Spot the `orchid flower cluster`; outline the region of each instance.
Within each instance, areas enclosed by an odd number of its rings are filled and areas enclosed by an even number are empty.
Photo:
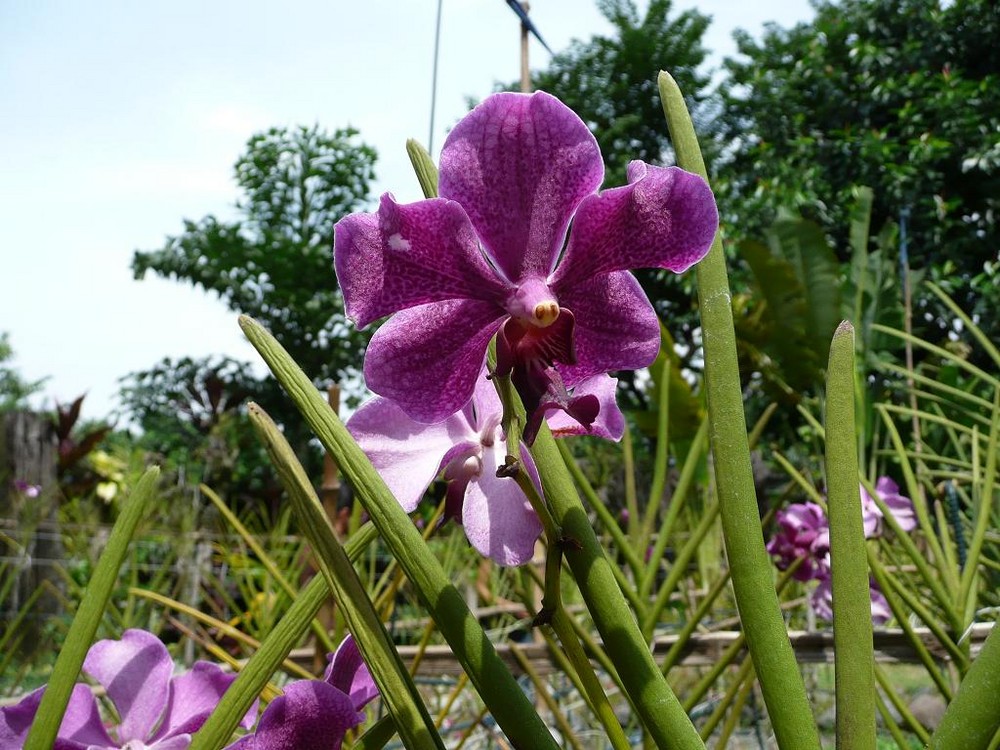
[[[106,726],[91,688],[82,682],[75,686],[58,732],[54,750],[183,750],[191,744],[191,736],[201,727],[235,677],[211,662],[198,661],[187,673],[173,675],[174,664],[165,645],[151,632],[129,628],[120,639],[102,640],[92,644],[82,669],[103,688],[119,719],[117,725]],[[377,696],[377,690],[353,639],[348,637],[330,658],[323,680],[299,680],[286,686],[282,695],[271,701],[258,720],[256,701],[239,723],[244,730],[253,730],[229,746],[227,750],[339,750],[346,732],[364,721],[363,707]],[[22,748],[46,688],[42,687],[25,696],[18,704],[0,709],[0,750],[18,750]]]
[[[349,316],[361,327],[391,315],[372,338],[363,364],[367,386],[378,395],[355,414],[347,426],[408,513],[439,474],[448,482],[446,516],[460,522],[475,549],[504,566],[527,562],[543,527],[518,484],[496,475],[509,453],[503,409],[490,378],[509,377],[527,412],[519,447],[530,448],[544,420],[557,435],[585,432],[616,440],[622,436],[625,422],[615,402],[613,371],[643,368],[656,358],[660,336],[657,316],[630,269],[661,268],[681,273],[706,255],[719,225],[713,192],[701,177],[674,167],[662,168],[635,161],[628,166],[628,185],[597,192],[605,173],[597,141],[581,119],[553,96],[540,92],[531,95],[500,93],[489,97],[454,127],[441,151],[438,196],[404,205],[385,193],[376,213],[348,215],[335,226],[334,261]],[[529,453],[521,450],[523,468],[541,493]],[[487,350],[496,337],[496,367],[487,370]]]
[[[800,561],[792,576],[799,581],[817,581],[818,585],[810,593],[810,606],[817,615],[826,620],[833,620],[830,554],[830,530],[827,515],[819,504],[808,502],[792,504],[775,515],[778,529],[767,544],[767,551],[774,556],[777,567],[785,571],[795,562]],[[875,485],[876,492],[890,512],[901,530],[908,532],[916,528],[917,522],[912,501],[900,493],[898,485],[888,476],[880,476]],[[860,488],[864,534],[866,539],[876,538],[884,534],[884,514],[862,484]],[[871,613],[874,624],[883,624],[892,618],[888,603],[875,582],[870,580]]]

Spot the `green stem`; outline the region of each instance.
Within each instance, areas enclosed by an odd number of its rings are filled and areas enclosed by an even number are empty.
[[[502,660],[465,601],[368,459],[316,388],[275,339],[259,323],[244,315],[240,320],[241,327],[296,405],[323,445],[335,457],[345,477],[350,481],[376,527],[411,582],[428,613],[438,624],[442,634],[507,737],[519,747],[556,748],[553,738]]]
[[[697,266],[698,297],[702,323],[709,413],[711,422],[710,435],[726,547],[737,605],[755,669],[779,747],[783,750],[807,750],[821,746],[807,693],[786,629],[770,573],[771,567],[765,548],[753,480],[737,358],[732,305],[721,239],[718,234],[709,253]],[[657,83],[679,166],[708,178],[689,113],[675,81],[666,72],[661,72]]]
[[[535,442],[533,456],[555,519],[570,543],[565,545],[564,554],[597,628],[603,638],[605,650],[614,664],[641,721],[659,748],[704,748],[696,730],[657,667],[635,618],[624,597],[573,484],[566,465],[547,426],[543,425]]]
[[[584,687],[586,696],[607,734],[608,739],[616,750],[628,750],[630,745],[590,661],[587,657],[577,638],[568,614],[562,606],[556,610],[551,626],[557,635],[565,653]]]
[[[384,705],[392,717],[402,740],[408,748],[445,748],[414,683],[344,549],[337,540],[321,502],[304,470],[284,436],[268,415],[255,402],[248,406],[249,418],[263,443],[286,492],[291,500],[294,513],[312,548],[313,553],[378,688]]]
[[[854,327],[844,320],[834,334],[829,355],[826,408],[826,464],[832,583],[836,706],[836,733],[838,750],[875,750],[876,721],[870,588],[862,514],[858,496],[858,464],[854,394]]]
[[[313,620],[322,605],[329,598],[330,590],[323,575],[316,575],[298,593],[288,610],[262,642],[258,649],[242,668],[234,681],[223,695],[216,707],[199,730],[193,735],[190,750],[217,750],[229,741],[239,722]],[[372,523],[367,523],[352,535],[346,546],[347,555],[355,561],[378,535]]]
[[[997,708],[997,697],[1000,693],[1000,626],[995,624],[983,645],[982,649],[963,680],[955,697],[948,706],[937,729],[932,735],[928,750],[986,750],[1000,728],[1000,712]]]
[[[65,712],[81,668],[112,593],[118,581],[119,570],[128,552],[129,545],[136,528],[155,492],[159,469],[153,466],[144,473],[131,493],[113,527],[104,550],[99,558],[62,646],[59,651],[52,673],[35,715],[45,719],[32,722],[23,750],[47,750],[53,747]]]
[[[573,457],[565,441],[556,441],[566,467],[574,481],[591,508],[599,518],[604,529],[611,536],[617,551],[622,555],[637,580],[641,578],[643,569],[643,564],[640,557],[605,504],[594,490]]]

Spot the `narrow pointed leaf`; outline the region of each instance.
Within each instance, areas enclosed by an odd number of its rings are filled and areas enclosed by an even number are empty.
[[[415,527],[342,423],[307,377],[278,342],[257,321],[242,315],[240,324],[247,336],[296,405],[327,450],[333,455],[344,475],[355,488],[358,497],[407,576],[413,584],[425,608],[438,625],[442,634],[507,737],[517,746],[553,750],[558,746],[472,613],[461,594],[451,582]]]
[[[376,684],[401,737],[408,748],[445,748],[408,672],[383,625],[362,583],[343,548],[336,538],[325,511],[306,474],[281,432],[270,418],[257,404],[251,403],[248,408],[250,419],[262,441],[289,497],[300,527],[308,539],[322,571]]]
[[[36,715],[46,720],[34,722],[25,741],[24,750],[47,750],[53,746],[73,688],[113,590],[117,584],[119,571],[127,553],[128,547],[139,521],[154,495],[159,472],[158,467],[152,467],[143,474],[132,491],[112,529],[106,545],[97,563],[57,659]]]

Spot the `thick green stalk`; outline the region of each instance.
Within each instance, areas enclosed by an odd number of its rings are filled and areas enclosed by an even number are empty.
[[[321,570],[356,642],[403,742],[409,748],[445,748],[413,681],[343,547],[337,539],[324,509],[307,475],[284,436],[268,415],[254,402],[248,408],[250,420],[262,441],[288,495],[300,527],[308,539]]]
[[[442,634],[501,728],[517,748],[556,748],[554,740],[458,591],[373,466],[319,392],[278,342],[257,321],[243,315],[239,322],[247,336],[296,405],[323,445],[334,456],[344,475],[355,489],[356,495],[417,592],[428,614],[436,621]]]
[[[875,750],[876,732],[873,643],[869,578],[861,507],[858,498],[858,465],[854,393],[854,327],[844,320],[834,334],[830,351],[827,378],[826,419],[826,472],[828,487],[827,501],[830,529],[836,700],[836,745],[839,750]]]
[[[820,747],[819,736],[804,685],[787,633],[771,577],[771,564],[765,548],[754,486],[736,352],[732,305],[721,239],[718,234],[709,253],[697,266],[698,293],[704,343],[706,383],[710,421],[710,435],[725,541],[737,605],[753,662],[779,747],[783,750],[807,750]],[[708,178],[689,113],[675,81],[666,72],[661,72],[657,83],[679,166]]]
[[[937,729],[932,735],[928,750],[986,750],[1000,729],[1000,714],[997,697],[1000,693],[1000,625],[995,625],[984,643],[980,653],[965,676],[954,699],[948,706]]]
[[[144,473],[131,493],[113,527],[104,550],[100,556],[57,658],[51,676],[36,713],[36,717],[45,717],[33,722],[25,742],[24,750],[47,750],[53,747],[73,689],[112,592],[117,584],[119,571],[136,528],[154,494],[159,472],[159,467],[152,467]]]
[[[564,652],[585,691],[585,696],[605,730],[609,741],[615,750],[629,750],[629,743],[601,684],[574,631],[569,615],[563,607],[559,607],[554,614],[552,621],[552,627],[561,642]]]
[[[700,750],[704,745],[690,720],[657,667],[635,619],[620,589],[588,516],[575,489],[568,469],[547,427],[543,425],[535,442],[532,453],[556,522],[562,529],[564,538],[572,541],[563,548],[566,559],[603,640],[605,649],[615,667],[643,725],[659,748],[690,748]]]
[[[321,606],[331,594],[323,575],[316,575],[300,590],[286,613],[266,636],[258,649],[246,663],[198,732],[194,734],[189,750],[217,750],[228,742],[241,719],[314,619]],[[348,557],[355,561],[377,536],[374,526],[368,522],[352,535],[346,546]]]

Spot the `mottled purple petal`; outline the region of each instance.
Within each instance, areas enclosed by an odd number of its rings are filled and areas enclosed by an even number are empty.
[[[197,661],[190,671],[174,677],[170,682],[168,702],[162,723],[154,738],[158,741],[181,734],[191,734],[198,730],[216,706],[228,687],[235,679],[235,675],[226,673],[217,665],[203,661]],[[241,726],[247,729],[253,726],[257,713],[257,705],[256,700],[241,721]]]
[[[542,531],[541,523],[514,479],[496,476],[496,469],[504,465],[506,450],[504,443],[497,441],[494,445],[484,449],[482,473],[469,484],[463,508],[463,527],[470,542],[477,551],[503,566],[519,566],[532,560],[535,543]],[[537,472],[527,450],[522,449],[522,460],[536,487],[540,489]]]
[[[563,411],[556,411],[548,413],[546,420],[553,434],[558,437],[589,434],[616,441],[620,440],[624,434],[625,420],[615,398],[618,379],[605,375],[597,375],[580,382],[573,390],[573,396],[578,397],[589,394],[596,396],[600,404],[600,412],[589,430]]]
[[[881,510],[862,484],[860,487],[860,494],[862,510],[863,531],[866,539],[876,538],[882,534],[882,523],[883,515]]]
[[[328,664],[324,677],[327,682],[350,696],[356,710],[360,710],[379,695],[377,687],[361,655],[353,636],[348,635],[342,642]]]
[[[121,719],[118,731],[119,739],[124,743],[132,740],[147,741],[167,705],[169,685],[174,666],[167,649],[156,636],[143,630],[129,629],[123,633],[121,640],[101,640],[92,645],[83,664],[83,670],[104,686]]]
[[[412,512],[417,506],[427,488],[442,469],[442,461],[455,444],[463,442],[475,444],[478,439],[463,413],[459,412],[436,424],[427,425],[416,422],[410,418],[394,403],[381,397],[374,397],[361,406],[347,422],[347,427],[405,511]]]
[[[350,214],[335,225],[334,259],[338,279],[342,289],[347,313],[359,327],[364,327],[376,319],[403,309],[441,300],[467,298],[502,300],[509,292],[495,272],[486,262],[468,218],[459,204],[443,199],[426,200],[406,205],[397,204],[389,193],[383,195],[377,214]]]
[[[626,272],[616,272],[594,278],[561,294],[560,303],[575,314],[574,346],[577,362],[573,365],[560,365],[559,369],[567,385],[571,387],[590,377],[618,370],[633,370],[648,366],[655,358],[659,348],[660,336],[658,319],[645,294],[634,277]]]
[[[408,309],[394,315],[371,338],[364,364],[364,375],[369,389],[393,401],[412,419],[425,423],[440,422],[464,407],[469,401],[482,370],[489,341],[496,332],[505,313],[493,304],[475,300],[450,300]]]
[[[916,528],[918,524],[915,508],[911,499],[900,494],[898,485],[889,476],[883,476],[878,478],[875,488],[897,523],[903,531],[908,532]]]
[[[870,580],[870,588],[871,610],[872,620],[875,625],[882,625],[889,621],[892,617],[891,609],[885,596],[874,582]]]
[[[571,216],[585,196],[593,193],[603,180],[603,164],[597,142],[580,118],[553,96],[540,92],[531,95],[500,93],[489,97],[458,123],[445,141],[440,160],[439,192],[442,197],[455,200],[463,206],[491,258],[509,280],[516,282],[532,274],[544,278],[550,274],[560,251]]]
[[[58,732],[54,750],[85,750],[90,746],[111,746],[115,744],[104,729],[96,701],[89,687],[83,684],[75,684]],[[24,744],[45,690],[42,686],[28,694],[17,704],[0,708],[0,750],[20,750]]]
[[[302,680],[288,685],[281,696],[272,701],[262,715],[255,732],[253,742],[245,742],[241,747],[254,750],[339,750],[346,732],[364,720],[364,714],[356,711],[349,696],[326,682],[317,680]]]
[[[714,197],[708,185],[701,177],[675,167],[663,168],[632,162],[629,169],[630,185],[605,191],[585,199],[577,212],[566,253],[553,277],[552,286],[561,300],[561,290],[604,273],[642,268],[664,268],[680,273],[696,263],[708,252],[718,227],[718,214]]]
[[[819,585],[814,589],[810,596],[810,604],[816,615],[822,619],[832,621],[833,617],[833,606],[832,581],[829,574],[820,579]]]

